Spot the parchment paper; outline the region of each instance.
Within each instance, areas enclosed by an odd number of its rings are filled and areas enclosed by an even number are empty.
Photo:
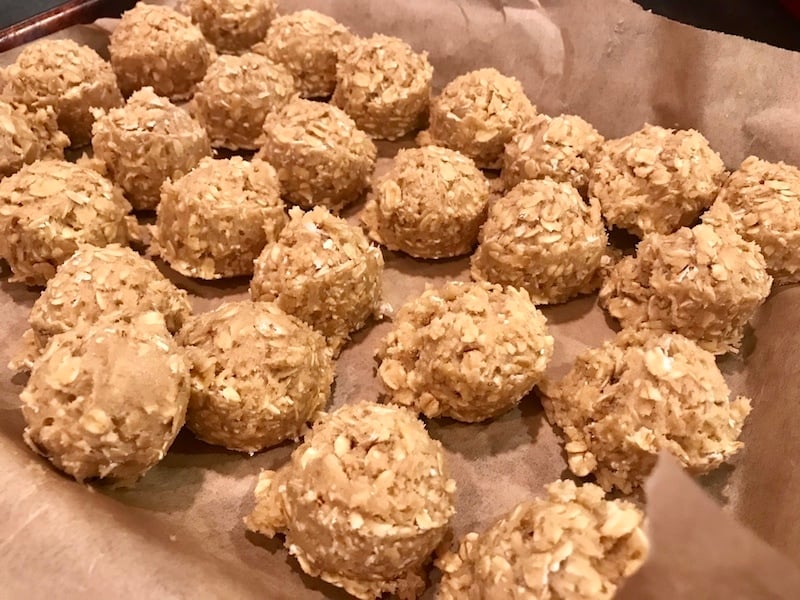
[[[588,119],[606,136],[624,135],[648,122],[701,129],[732,168],[749,153],[800,164],[800,55],[724,35],[696,30],[648,14],[626,0],[549,0],[373,1],[357,0],[283,0],[283,11],[307,7],[327,12],[362,34],[378,31],[401,36],[418,49],[429,50],[437,87],[463,71],[489,65],[520,78],[541,112],[574,112]],[[344,593],[304,575],[278,542],[246,533],[241,522],[252,506],[251,493],[258,470],[282,465],[294,446],[289,443],[251,458],[204,445],[184,431],[165,459],[133,489],[121,491],[81,486],[57,474],[22,445],[18,395],[25,380],[5,369],[38,292],[8,283],[5,270],[0,283],[0,598],[343,598]],[[713,500],[667,459],[648,483],[649,511],[654,548],[652,558],[621,594],[624,598],[800,598],[800,477],[797,473],[800,372],[798,330],[800,326],[800,287],[778,289],[758,314],[741,356],[724,358],[720,364],[733,390],[753,397],[754,409],[743,434],[747,447],[733,463],[698,481]],[[455,535],[482,528],[520,501],[540,493],[543,485],[567,474],[561,449],[534,394],[516,410],[488,424],[465,425],[442,419],[429,422],[429,432],[444,444],[458,487]],[[549,375],[561,376],[577,353],[614,335],[592,295],[546,311],[557,346]],[[467,259],[426,263],[386,252],[385,299],[396,307],[431,285],[466,277]],[[377,395],[372,352],[391,323],[372,324],[345,349],[338,363],[334,405]],[[246,280],[211,286],[190,281],[163,267],[172,279],[192,292],[196,311],[245,295]],[[101,27],[80,27],[61,33],[102,49],[106,35]],[[398,144],[381,144],[382,170]],[[0,57],[2,65],[14,59],[11,53]]]

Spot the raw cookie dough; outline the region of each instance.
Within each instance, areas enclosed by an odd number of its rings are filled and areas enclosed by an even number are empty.
[[[236,156],[229,159],[203,158],[197,167],[182,177],[173,181],[167,180],[162,187],[161,201],[157,210],[156,237],[161,257],[175,270],[186,276],[208,280],[252,274],[254,261],[267,243],[275,242],[287,219],[281,199],[278,177],[272,166],[261,160],[248,161]]]
[[[350,115],[358,127],[375,138],[393,140],[403,136],[423,125],[428,111],[433,68],[428,61],[426,52],[417,53],[406,43],[398,38],[376,34],[369,38],[355,38],[340,51],[336,75],[337,82],[331,101]]]
[[[184,423],[189,393],[189,371],[182,354],[170,335],[160,313],[148,312],[126,320],[104,318],[88,328],[77,328],[54,337],[41,358],[35,363],[28,383],[20,396],[26,425],[24,437],[30,447],[50,460],[56,467],[79,481],[96,478],[110,480],[120,485],[131,485],[163,458]]]
[[[352,332],[362,328],[370,317],[380,315],[381,293],[384,261],[379,249],[371,245],[360,229],[333,215],[326,208],[318,207],[306,213],[296,206],[289,211],[289,222],[280,233],[278,241],[267,245],[255,263],[255,272],[250,287],[250,294],[253,300],[274,301],[286,312],[300,318],[324,334],[337,354]]]
[[[739,439],[745,419],[751,410],[750,400],[744,397],[730,398],[730,392],[712,354],[680,334],[624,330],[617,337],[598,348],[588,350],[578,357],[570,372],[557,385],[545,385],[542,400],[548,420],[562,430],[570,470],[580,478],[594,473],[599,484],[609,492],[615,487],[628,494],[642,484],[654,466],[661,450],[668,451],[692,473],[706,473],[718,467],[743,447]]]
[[[714,227],[702,224],[691,228],[682,228],[670,235],[649,234],[638,244],[636,256],[625,257],[610,270],[600,290],[598,303],[625,327],[640,326],[663,331],[674,331],[694,340],[703,348],[715,354],[738,351],[746,325],[756,310],[766,299],[771,289],[772,279],[768,274],[763,256],[755,243],[745,241],[729,227]]]
[[[60,160],[42,160],[23,167],[19,172],[0,181],[0,258],[7,260],[13,274],[10,280],[24,282],[29,285],[42,286],[55,274],[56,267],[68,259],[82,243],[104,246],[113,243],[126,243],[128,238],[125,217],[131,208],[117,187],[93,170]]]
[[[422,423],[409,410],[359,401],[320,418],[299,448],[293,452],[291,461],[279,471],[262,471],[256,489],[256,507],[246,521],[248,529],[273,537],[279,532],[286,534],[285,545],[306,573],[338,586],[361,600],[377,598],[386,593],[402,598],[417,598],[424,586],[422,568],[444,537],[454,510],[455,481],[449,479],[441,444],[429,437]]]
[[[219,52],[235,54],[246,51],[252,46],[264,39],[276,15],[276,0],[183,0],[182,9],[200,29],[206,39],[214,45]]]
[[[25,48],[4,74],[6,84],[3,90],[3,99],[14,104],[23,104],[34,110],[50,106],[56,114],[59,128],[68,136],[73,147],[89,144],[94,117],[90,108],[109,109],[122,104],[122,99],[113,70],[93,49],[68,39],[46,39],[36,41]]]
[[[607,237],[597,201],[587,204],[570,183],[557,183],[549,178],[523,181],[506,195],[492,204],[487,221],[481,230],[479,247],[471,259],[471,274],[473,278],[526,289],[535,304],[554,304],[564,302],[580,294],[593,292],[600,284],[599,274],[606,255]]]
[[[718,153],[713,150],[704,136],[695,130],[675,130],[646,124],[642,129],[622,138],[606,141],[591,170],[589,186],[589,196],[599,199],[606,222],[640,237],[652,232],[666,234],[693,223],[703,211],[711,205],[727,175],[724,164]]]
[[[152,88],[143,88],[132,95],[124,107],[115,109],[99,117],[93,128],[93,147],[95,156],[106,164],[110,176],[123,190],[136,210],[154,210],[159,201],[162,183],[169,178],[176,179],[193,169],[202,158],[212,153],[207,133],[200,124],[184,110],[174,105],[165,98],[156,95]]]
[[[187,425],[201,440],[237,451],[254,453],[299,436],[320,409],[324,408],[330,396],[334,376],[332,359],[323,336],[298,319],[288,315],[273,303],[245,301],[224,303],[212,311],[197,315],[186,324],[177,339],[184,348],[191,369],[192,389],[187,416]]]
[[[359,199],[369,185],[377,154],[376,148],[369,136],[357,128],[355,123],[344,111],[328,104],[297,98],[279,110],[268,115],[264,124],[264,145],[257,156],[270,163],[277,169],[284,199],[307,209],[322,204],[335,212]]]
[[[461,541],[457,552],[450,552],[436,561],[443,574],[436,600],[481,600],[485,599],[522,600],[540,599],[557,600],[610,600],[621,583],[641,567],[649,552],[649,542],[644,531],[646,517],[633,503],[622,500],[606,500],[602,489],[590,482],[577,487],[574,482],[561,480],[546,486],[547,497],[521,503],[482,533],[468,533]]]
[[[381,341],[375,357],[380,363],[377,376],[383,382],[388,401],[411,407],[429,417],[447,416],[464,422],[478,422],[497,416],[511,409],[539,382],[552,355],[554,342],[547,330],[545,317],[532,303],[526,291],[483,283],[450,282],[441,288],[428,290],[402,307],[394,319],[393,330]]]
[[[14,174],[26,164],[30,164],[41,159],[64,159],[64,150],[70,143],[66,135],[58,129],[56,115],[51,106],[32,110],[22,106],[14,106],[0,99],[0,178]]]
[[[478,231],[485,220],[489,194],[489,182],[471,159],[455,151],[436,146],[426,146],[421,148],[401,149],[395,157],[393,166],[374,186],[361,217],[368,230],[370,238],[392,250],[399,250],[418,258],[448,258],[470,253],[477,243]]]

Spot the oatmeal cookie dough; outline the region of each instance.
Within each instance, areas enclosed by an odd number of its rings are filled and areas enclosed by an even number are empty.
[[[750,400],[744,397],[730,398],[730,391],[712,355],[681,334],[623,330],[617,337],[598,348],[589,350],[578,357],[570,372],[557,385],[546,385],[542,400],[548,420],[562,431],[570,470],[580,478],[593,473],[599,484],[608,491],[616,488],[627,494],[641,485],[654,466],[660,451],[668,451],[689,471],[696,474],[706,473],[718,467],[742,448],[743,443],[738,440],[745,420],[751,409]]]
[[[441,288],[428,290],[402,307],[395,318],[393,330],[382,340],[376,352],[376,359],[379,363],[378,376],[385,388],[388,401],[413,408],[429,417],[445,416],[464,422],[479,422],[499,415],[513,408],[541,379],[553,352],[553,338],[548,334],[545,317],[532,303],[526,291],[483,283],[450,282]]]
[[[262,471],[256,489],[256,507],[246,521],[248,529],[273,537],[279,532],[286,534],[285,544],[305,572],[342,588],[359,599],[369,600],[387,593],[403,598],[417,598],[424,586],[422,568],[444,537],[454,510],[455,481],[449,479],[441,444],[428,436],[423,424],[405,409],[359,401],[321,417],[303,443],[292,455],[291,461],[279,471]]]
[[[572,481],[559,480],[546,487],[547,496],[522,503],[482,533],[468,533],[461,541],[457,551],[448,553],[436,561],[443,574],[436,600],[480,600],[485,599],[526,600],[534,599],[581,600],[611,600],[622,582],[638,570],[644,562],[649,551],[649,542],[645,533],[645,516],[633,503],[623,500],[606,500],[602,488],[590,483],[578,486]]]
[[[277,17],[272,23],[264,41],[254,45],[252,51],[266,56],[273,61],[286,67],[294,77],[297,90],[303,98],[326,98],[332,95],[336,85],[336,70],[339,52],[354,38],[346,27],[328,16],[312,10],[302,10]]]
[[[254,262],[267,243],[275,242],[286,221],[277,174],[271,165],[261,160],[248,161],[236,156],[229,159],[204,158],[197,167],[182,177],[173,181],[167,180],[162,187],[161,200],[157,210],[156,237],[161,257],[175,270],[186,276],[208,280],[253,274]]]
[[[95,157],[104,162],[112,179],[122,188],[136,210],[154,210],[159,202],[162,183],[169,178],[176,179],[189,172],[202,158],[211,155],[211,148],[207,134],[203,127],[184,110],[174,105],[168,99],[155,95],[153,88],[143,88],[132,95],[124,107],[114,109],[99,117],[93,128],[93,147]]]
[[[235,54],[247,51],[251,47],[264,39],[276,15],[277,2],[273,0],[183,0],[181,8],[201,30],[205,38],[214,45],[219,52]]]
[[[149,312],[127,319],[104,318],[88,328],[77,328],[54,337],[41,358],[35,363],[28,383],[20,396],[26,425],[24,436],[29,446],[52,462],[55,467],[78,480],[103,479],[122,485],[131,485],[163,458],[183,424],[189,395],[189,371],[184,359],[166,327],[161,313]]]
[[[376,34],[369,38],[355,38],[340,51],[336,74],[336,85],[331,102],[350,115],[359,128],[375,138],[392,140],[400,138],[423,125],[428,111],[433,68],[429,63],[425,52],[417,53],[407,44],[399,38]]]
[[[599,275],[607,253],[607,238],[598,202],[586,203],[570,183],[558,183],[549,178],[539,180],[526,180],[517,185],[509,193],[492,204],[487,221],[481,230],[479,247],[471,259],[471,275],[475,281],[486,281],[526,289],[535,304],[554,304],[564,302],[580,294],[593,292],[601,284]]]
[[[355,123],[344,111],[331,105],[298,98],[290,102],[281,109],[268,115],[264,123],[264,145],[257,156],[273,165],[277,170],[281,183],[283,198],[308,210],[317,205],[323,205],[335,212],[359,199],[369,185],[377,154],[376,147],[367,134],[357,128]]]
[[[306,213],[296,206],[289,211],[289,221],[280,234],[277,241],[267,245],[255,263],[255,272],[250,287],[251,298],[256,301],[273,301],[288,313],[298,317],[324,334],[336,355],[352,333],[363,327],[371,316],[379,316],[384,262],[380,249],[371,245],[360,229],[333,215],[326,208],[318,207]]]
[[[166,97],[173,101],[185,100],[191,97],[197,84],[203,77],[215,57],[215,52],[198,27],[186,16],[169,7],[139,2],[133,8],[125,12],[110,37],[109,48],[111,63],[123,94],[127,96],[143,87],[152,87],[157,95]]]
[[[392,167],[374,186],[361,217],[368,231],[370,238],[392,250],[399,250],[418,258],[448,258],[470,253],[477,243],[478,231],[485,220],[490,191],[487,179],[469,158],[455,151],[436,146],[426,146],[421,148],[402,149],[396,155]]]
[[[66,135],[58,129],[56,115],[51,106],[32,110],[22,106],[14,106],[0,99],[0,178],[14,174],[26,164],[30,164],[41,159],[64,159],[64,150],[70,143]]]
[[[638,244],[636,256],[625,257],[610,270],[600,290],[598,303],[625,327],[643,326],[650,329],[677,332],[695,341],[703,348],[715,354],[737,352],[743,337],[745,327],[757,308],[765,301],[771,289],[772,279],[767,273],[765,261],[757,245],[746,241],[729,227],[713,227],[703,223],[692,228],[682,228],[670,235],[650,234]]]
[[[695,130],[675,130],[646,124],[642,129],[622,138],[606,141],[591,170],[588,195],[599,200],[605,218],[608,223],[641,237],[649,233],[670,234],[681,227],[691,225],[705,209],[711,205],[727,175],[724,164],[718,153],[713,150],[704,136]]]
[[[23,282],[35,286],[43,286],[55,273],[57,266],[65,261],[83,244],[103,246],[113,243],[127,243],[128,236],[125,218],[131,208],[117,187],[93,170],[60,160],[42,160],[23,167],[19,172],[0,181],[0,257],[7,261],[12,271],[11,280]]]

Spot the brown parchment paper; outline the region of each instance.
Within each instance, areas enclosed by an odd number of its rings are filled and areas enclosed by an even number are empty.
[[[466,70],[492,65],[521,79],[541,112],[574,112],[588,119],[606,136],[624,135],[648,122],[701,129],[732,168],[749,153],[800,164],[800,55],[724,35],[689,28],[646,13],[626,0],[382,0],[283,0],[283,11],[314,7],[335,17],[362,35],[378,31],[400,36],[431,55],[437,87]],[[252,489],[259,470],[281,466],[293,448],[291,443],[249,458],[201,443],[184,431],[164,460],[132,490],[83,487],[57,474],[22,444],[18,395],[25,381],[4,367],[26,326],[25,320],[38,291],[7,282],[7,266],[0,266],[0,292],[0,598],[344,598],[343,592],[303,575],[278,542],[246,533],[241,522],[252,506]],[[669,460],[662,462],[648,485],[653,556],[621,594],[624,598],[800,598],[800,476],[797,469],[800,452],[800,359],[800,287],[778,289],[759,312],[740,356],[723,358],[720,364],[734,391],[752,396],[755,407],[743,434],[747,447],[731,465],[694,483]],[[440,419],[429,423],[430,434],[443,442],[458,487],[455,535],[482,528],[520,501],[540,493],[543,485],[566,474],[561,448],[534,394],[517,409],[491,423],[466,425]],[[612,336],[614,332],[591,295],[545,311],[557,343],[549,375],[561,376],[577,353]],[[428,263],[386,252],[385,299],[396,307],[431,285],[467,277],[467,259]],[[338,360],[334,407],[358,398],[377,397],[372,350],[391,325],[383,321],[357,334]],[[211,286],[190,281],[164,267],[165,273],[192,293],[196,311],[245,295],[247,282],[241,279]],[[99,26],[74,28],[61,33],[103,50],[110,21]],[[381,171],[399,144],[381,144]],[[0,56],[0,65],[13,61],[13,52]],[[356,221],[357,206],[348,215]]]

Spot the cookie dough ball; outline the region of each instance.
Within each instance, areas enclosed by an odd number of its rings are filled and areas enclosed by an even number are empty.
[[[574,482],[561,480],[546,486],[547,496],[522,503],[482,533],[469,533],[461,541],[457,552],[444,555],[436,564],[444,573],[436,596],[437,600],[475,600],[492,598],[512,600],[547,599],[572,600],[611,600],[622,582],[636,572],[644,562],[649,551],[649,542],[644,531],[646,517],[633,503],[622,500],[606,500],[602,489],[589,483],[577,487]]]
[[[271,24],[276,15],[276,0],[183,0],[182,9],[200,29],[207,40],[211,42],[219,52],[235,54],[246,51],[252,46],[264,39]]]
[[[651,329],[677,332],[695,341],[703,348],[716,354],[738,351],[748,321],[770,292],[772,279],[767,272],[764,259],[756,244],[746,241],[728,227],[714,228],[703,223],[690,229],[685,227],[670,235],[650,234],[639,243],[636,256],[625,257],[611,269],[600,290],[598,303],[625,327],[643,326]]]
[[[51,107],[36,109],[27,109],[23,106],[14,106],[0,99],[0,177],[11,175],[20,170],[23,165],[32,163],[41,159],[64,159],[64,150],[70,143],[66,135],[58,129],[55,113]]]
[[[526,289],[535,304],[552,304],[564,302],[578,295],[594,291],[600,284],[599,274],[606,254],[607,238],[598,202],[585,203],[575,188],[570,183],[557,183],[550,178],[524,181],[491,205],[488,219],[481,232],[480,245],[470,261],[472,278]]]
[[[295,99],[280,110],[268,115],[264,124],[264,144],[258,156],[276,167],[280,179],[283,196],[288,201],[308,209],[322,204],[335,212],[359,199],[369,184],[377,153],[375,146],[367,134],[359,130],[354,122],[344,111],[328,104],[300,99]]]
[[[477,168],[472,160],[452,150],[435,146],[399,150],[392,167],[374,186],[361,217],[368,230],[370,238],[392,250],[399,250],[418,258],[448,258],[470,253],[476,244],[480,227],[485,221],[490,192],[488,180]]]
[[[191,97],[197,84],[203,77],[215,57],[212,46],[206,41],[200,29],[191,22],[190,18],[168,7],[139,2],[132,9],[125,12],[110,37],[109,50],[112,65],[123,94],[127,96],[143,87],[152,87],[159,96],[164,96],[174,101],[185,100]]]
[[[163,98],[155,94],[152,88],[145,88],[133,94],[124,107],[112,110],[98,119],[93,128],[93,141],[94,156],[105,163],[111,177],[123,190],[136,210],[154,210],[159,201],[162,183],[168,178],[177,179],[195,167],[202,158],[212,153],[207,133],[200,124],[185,111]]]
[[[183,357],[166,327],[162,315],[150,311],[128,320],[103,319],[86,329],[77,328],[54,337],[43,355],[34,365],[30,379],[20,397],[26,425],[24,436],[29,446],[52,462],[57,468],[78,480],[105,479],[123,485],[132,484],[163,458],[184,422],[189,394],[189,371]]]
[[[336,355],[352,333],[364,326],[369,318],[380,314],[381,294],[384,261],[380,250],[370,244],[360,229],[333,215],[326,209],[318,207],[306,213],[296,207],[289,211],[289,221],[280,234],[277,241],[267,245],[255,263],[255,272],[249,289],[252,300],[273,301],[288,313],[298,317],[324,334]]]
[[[512,409],[539,382],[552,355],[554,342],[547,330],[545,316],[535,308],[526,291],[483,283],[452,282],[439,289],[428,290],[401,308],[394,320],[394,328],[382,341],[375,355],[379,362],[378,375],[384,385],[388,401],[411,407],[429,417],[445,416],[464,422],[476,422],[489,419]]]
[[[426,52],[417,53],[407,44],[398,38],[376,34],[369,38],[355,38],[340,51],[336,74],[336,85],[331,101],[350,115],[359,128],[376,138],[393,140],[401,137],[419,128],[424,122],[428,111],[433,68],[428,61]]]
[[[273,21],[264,41],[254,46],[252,51],[265,55],[273,61],[286,67],[294,77],[298,92],[305,98],[323,98],[331,96],[336,85],[336,70],[338,59],[338,53],[354,38],[349,30],[344,26],[328,16],[312,10],[302,10],[297,12],[280,16]]]
[[[214,62],[199,85],[191,109],[208,132],[213,146],[236,150],[256,150],[262,143],[262,130],[267,114],[284,106],[295,94],[293,78],[285,68],[258,54],[247,53],[240,56],[222,55]]]
[[[254,453],[298,437],[328,401],[334,376],[332,359],[323,336],[298,319],[288,315],[274,303],[244,301],[225,303],[214,310],[191,318],[176,340],[184,347],[191,368],[192,388],[186,424],[201,440],[237,451]]]
[[[454,511],[453,501],[455,482],[448,476],[441,444],[428,436],[423,424],[408,411],[397,407],[361,402],[345,406],[319,420],[285,467],[278,471],[262,471],[255,491],[256,507],[246,522],[249,529],[273,537],[278,532],[284,533],[286,546],[306,573],[343,588],[358,599],[369,600],[387,593],[402,598],[417,598],[424,586],[422,568],[443,538]]]
[[[504,148],[519,128],[536,115],[536,110],[527,97],[521,84],[517,79],[503,75],[494,68],[483,68],[457,77],[444,87],[440,95],[431,101],[429,129],[421,136],[421,142],[441,145],[458,151],[473,159],[479,168],[498,169],[502,166]]]
[[[21,52],[14,63],[7,68],[4,74],[6,84],[3,93],[4,99],[13,104],[25,105],[32,110],[51,106],[57,117],[58,127],[68,136],[72,145],[81,146],[89,143],[94,117],[90,109],[94,108],[107,109],[121,105],[122,99],[113,70],[93,49],[68,39],[46,39],[33,42]]]
[[[706,473],[716,468],[741,449],[743,444],[738,441],[745,420],[751,409],[750,400],[744,397],[730,398],[730,392],[712,354],[684,336],[674,333],[659,333],[646,330],[623,330],[616,338],[579,356],[567,376],[551,388],[546,385],[543,402],[548,420],[562,430],[570,470],[580,478],[593,473],[599,484],[608,491],[616,488],[627,494],[641,485],[656,463],[659,452],[666,451],[673,455],[693,474]]]
[[[504,150],[502,177],[505,187],[509,190],[524,180],[550,178],[556,181],[568,183],[575,187],[581,194],[586,195],[590,171],[602,147],[604,139],[593,126],[577,115],[562,115],[552,118],[545,115],[540,115],[514,134]]]
[[[43,160],[23,167],[19,172],[0,181],[0,257],[7,261],[13,274],[10,280],[24,282],[29,285],[42,286],[55,274],[56,267],[65,261],[84,243],[102,247],[112,243],[127,243],[127,230],[125,217],[131,209],[119,189],[95,171],[65,161]]]
[[[705,137],[695,130],[673,130],[647,124],[644,128],[626,137],[606,141],[591,170],[589,188],[589,194],[600,201],[604,218],[611,225],[622,228],[640,237],[652,232],[666,234],[693,223],[703,211],[711,205],[727,175],[722,159],[710,146]]]

